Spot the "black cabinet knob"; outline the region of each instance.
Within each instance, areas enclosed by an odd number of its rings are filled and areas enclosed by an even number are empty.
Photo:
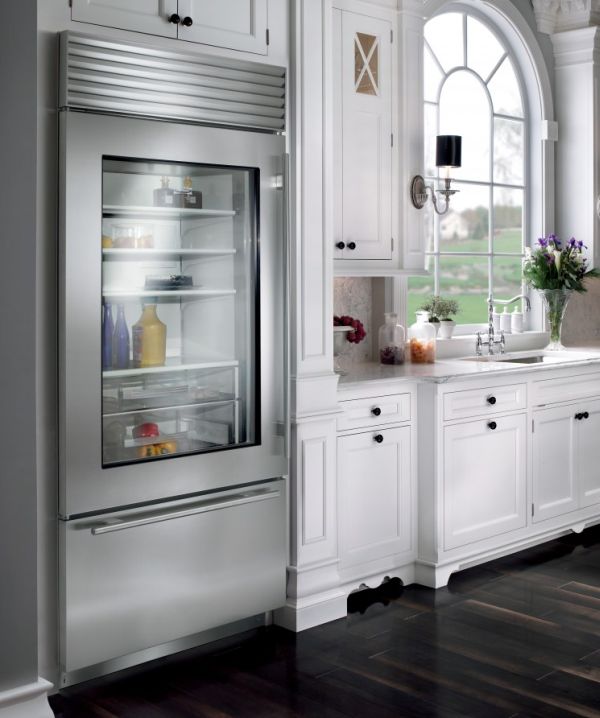
[[[180,16],[176,13],[174,13],[169,16],[168,21],[173,24],[179,24],[181,20]]]
[[[497,401],[496,397],[494,396],[491,396],[487,397],[487,402],[491,405],[495,405]]]
[[[183,26],[188,27],[192,26],[193,25],[193,21],[191,17],[187,16],[183,18],[183,19],[181,22]]]
[[[384,439],[383,435],[379,434],[378,434],[374,436],[374,441],[379,444],[381,444],[382,443]]]
[[[574,415],[575,420],[581,420],[583,417],[584,416],[580,413],[578,413]]]
[[[490,421],[487,426],[491,430],[495,430],[497,427],[497,423],[494,421]]]
[[[585,411],[583,414],[583,418],[586,419],[590,418],[589,417],[589,412]]]
[[[352,241],[347,244],[347,248],[351,250],[355,250],[357,245],[356,244],[356,243]]]
[[[346,246],[344,242],[342,241],[340,241],[336,243],[336,247],[341,250],[343,250],[345,247]]]
[[[373,407],[371,411],[372,414],[377,417],[381,415],[381,408],[377,407]]]

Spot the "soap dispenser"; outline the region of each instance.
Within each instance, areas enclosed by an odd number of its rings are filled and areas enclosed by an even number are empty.
[[[511,315],[508,311],[508,307],[505,306],[504,311],[500,316],[500,329],[506,334],[511,333]]]
[[[511,316],[511,332],[516,334],[517,333],[523,333],[524,329],[524,319],[523,312],[518,310],[520,309],[516,306]]]

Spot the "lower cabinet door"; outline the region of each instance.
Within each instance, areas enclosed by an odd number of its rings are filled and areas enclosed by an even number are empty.
[[[443,523],[444,549],[448,550],[521,528],[526,525],[526,414],[470,421],[445,427],[443,434]]]
[[[340,551],[342,566],[363,563],[410,550],[411,546],[412,497],[411,492],[411,427],[401,427],[370,431],[338,438],[338,491],[340,534]]]
[[[60,537],[63,552],[61,572],[61,663],[64,673],[77,670],[259,614],[283,605],[285,601],[286,545],[286,515],[285,482],[280,480],[198,497],[98,516],[61,522]]]
[[[574,405],[537,410],[534,414],[534,429],[532,446],[534,523],[555,517],[578,509],[578,493],[575,462],[576,450],[576,431],[580,422],[574,418],[579,409]]]
[[[575,421],[577,431],[576,458],[576,473],[580,491],[580,507],[583,508],[600,503],[600,468],[597,455],[600,432],[600,401],[582,402],[578,409],[578,413],[582,414],[582,419]]]

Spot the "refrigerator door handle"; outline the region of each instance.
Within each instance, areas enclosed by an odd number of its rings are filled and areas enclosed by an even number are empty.
[[[91,528],[92,535],[99,535],[165,521],[232,507],[278,498],[281,491],[264,489],[255,491],[231,495],[224,499],[217,499],[210,501],[205,501],[200,504],[192,505],[187,508],[157,512],[153,514],[147,514],[142,517],[135,519],[101,523]]]

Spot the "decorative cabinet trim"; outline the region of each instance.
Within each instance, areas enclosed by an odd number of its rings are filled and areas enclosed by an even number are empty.
[[[532,0],[537,26],[540,33],[549,34],[600,24],[600,0]]]
[[[327,486],[326,482],[327,462],[327,441],[325,437],[317,437],[302,442],[302,471],[301,478],[302,484],[301,499],[303,508],[302,515],[302,546],[321,541],[326,538],[327,530]]]

